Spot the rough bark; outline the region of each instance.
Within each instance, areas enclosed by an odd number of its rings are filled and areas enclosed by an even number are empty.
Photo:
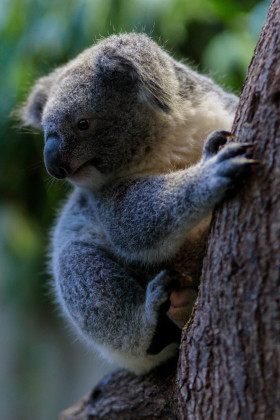
[[[67,410],[62,412],[58,420],[127,420],[138,419],[161,420],[177,420],[175,405],[176,398],[173,394],[175,387],[174,387],[177,358],[163,365],[144,376],[137,376],[123,370],[120,370],[108,375],[94,388],[92,392],[74,406]]]
[[[198,303],[193,318],[184,329],[177,371],[175,363],[169,363],[142,377],[119,371],[105,378],[86,399],[60,416],[60,420],[109,419],[192,419],[205,420],[209,419],[226,420],[237,419],[280,420],[280,219],[280,9],[279,0],[275,0],[272,4],[248,71],[234,123],[235,140],[255,144],[254,157],[261,161],[261,167],[255,170],[238,194],[220,205],[214,215],[207,253],[204,262]]]
[[[261,168],[251,176],[237,196],[225,202],[215,213],[207,254],[204,262],[199,299],[196,312],[192,323],[184,334],[178,370],[179,419],[280,419],[280,232],[280,12],[279,1],[274,1],[266,21],[246,78],[234,124],[235,140],[255,144],[254,157],[261,161]]]

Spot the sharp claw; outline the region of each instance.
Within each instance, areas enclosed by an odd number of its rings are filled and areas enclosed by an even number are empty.
[[[256,159],[247,159],[247,163],[253,165],[261,165],[261,161]]]
[[[242,147],[248,149],[246,148],[251,148],[255,147],[255,145],[250,143],[241,143],[241,145]]]
[[[234,138],[234,135],[230,132],[222,130],[221,129],[220,134],[226,137]]]

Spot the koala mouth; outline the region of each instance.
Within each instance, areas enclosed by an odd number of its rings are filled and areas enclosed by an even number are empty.
[[[90,167],[88,166],[93,166],[98,170],[101,172],[99,168],[99,166],[101,163],[101,159],[97,158],[94,158],[87,161],[78,167],[69,177],[70,178],[74,177],[77,175],[83,174],[82,173],[83,169]]]

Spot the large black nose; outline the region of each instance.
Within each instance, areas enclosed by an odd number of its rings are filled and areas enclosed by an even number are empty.
[[[44,160],[46,168],[49,174],[56,178],[61,179],[66,178],[70,172],[69,166],[65,162],[62,157],[62,153],[59,149],[59,139],[55,137],[48,137],[44,150]]]

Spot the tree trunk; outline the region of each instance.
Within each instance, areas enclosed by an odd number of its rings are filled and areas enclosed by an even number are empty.
[[[274,0],[272,4],[248,71],[234,123],[235,141],[254,143],[254,158],[261,160],[261,166],[246,180],[239,194],[220,205],[214,215],[207,253],[204,260],[199,297],[193,317],[184,329],[177,371],[175,362],[169,362],[141,378],[121,370],[105,378],[88,397],[69,410],[61,414],[60,420],[113,419],[151,419],[231,420],[235,419],[280,420],[280,217],[280,9],[279,0]]]

